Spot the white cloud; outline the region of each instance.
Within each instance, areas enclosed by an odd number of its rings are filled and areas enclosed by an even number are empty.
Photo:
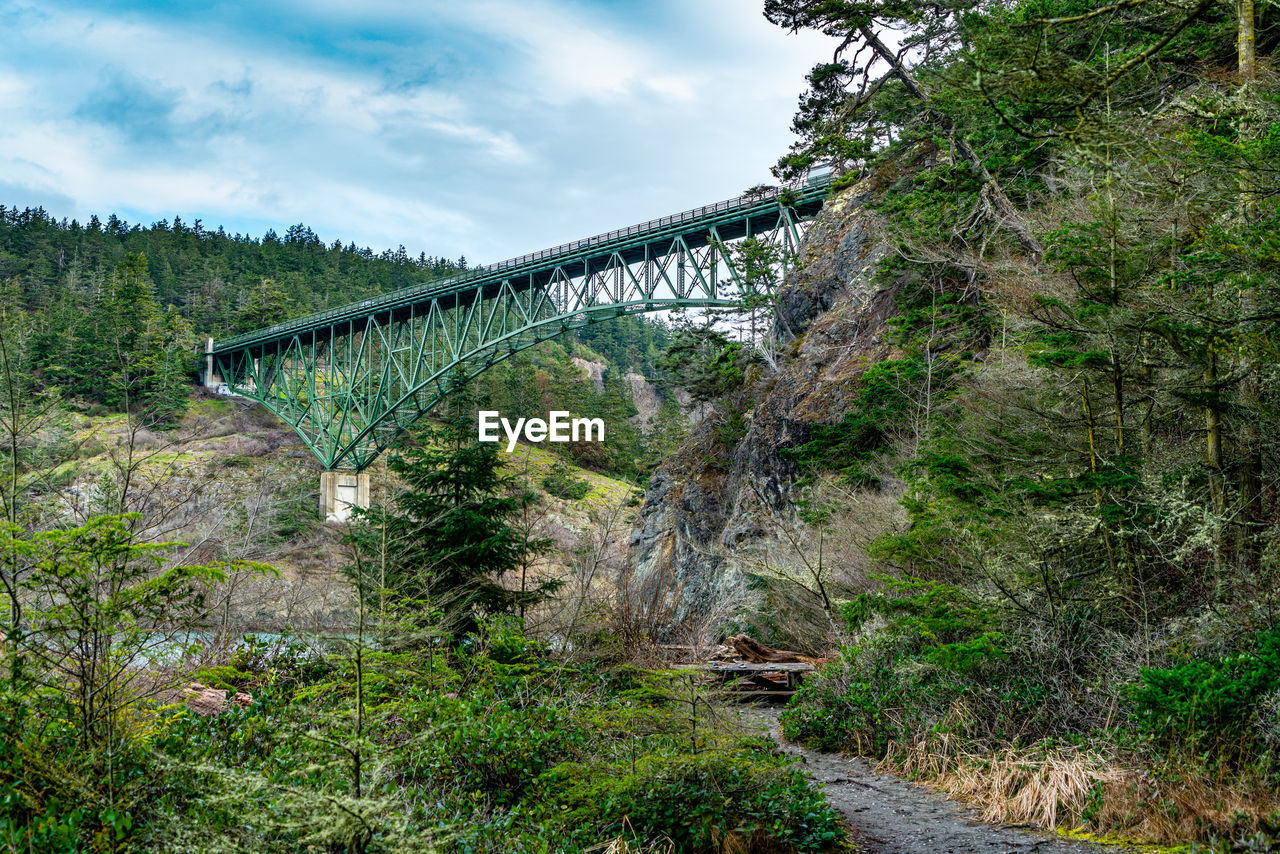
[[[767,24],[740,0],[657,1],[672,13],[666,22],[630,21],[608,4],[570,6],[571,0],[371,0],[360,5],[295,0],[293,8],[263,7],[322,34],[313,41],[259,26],[250,9],[244,21],[113,14],[55,4],[8,7],[9,33],[0,31],[0,172],[6,193],[25,184],[32,199],[73,198],[76,207],[57,216],[130,210],[146,217],[202,218],[208,226],[306,222],[327,238],[490,261],[725,197],[767,177],[767,168],[789,142],[787,126],[806,69],[823,54],[813,37],[796,39]]]
[[[580,99],[619,100],[648,92],[667,99],[686,100],[694,99],[698,78],[677,70],[662,58],[660,43],[621,30],[604,14],[588,5],[571,6],[549,0],[367,0],[357,6],[334,0],[309,0],[291,4],[298,14],[320,12],[331,19],[353,25],[374,22],[413,28],[422,34],[439,33],[448,28],[461,28],[514,51],[515,72],[506,84],[551,105],[564,105]]]
[[[665,69],[640,40],[630,40],[601,22],[589,22],[571,15],[565,8],[537,0],[473,0],[454,7],[459,17],[478,29],[521,47],[529,66],[529,74],[524,83],[536,91],[541,100],[554,104],[563,104],[578,98],[612,99],[630,96],[639,91],[648,90],[668,98],[691,101],[697,83],[692,77]]]
[[[366,180],[367,173],[392,170],[404,159],[387,138],[412,138],[424,149],[445,138],[503,162],[522,163],[529,157],[509,133],[470,122],[458,97],[422,88],[391,92],[367,75],[282,56],[272,56],[171,27],[68,13],[40,19],[23,35],[30,47],[67,59],[35,80],[10,71],[0,75],[0,111],[19,120],[0,122],[0,170],[10,187],[25,185],[37,195],[62,192],[78,200],[74,215],[128,209],[193,217],[318,223],[347,240],[393,245],[429,227],[456,244],[470,240],[474,227],[467,216],[426,202],[401,183]],[[143,84],[162,86],[176,96],[166,120],[175,127],[173,151],[157,138],[140,157],[139,142],[111,123],[88,121],[66,108],[68,93],[81,100],[90,89],[83,82],[103,79],[105,70],[118,70]],[[120,80],[106,79],[104,91],[121,85]]]
[[[81,13],[67,13],[48,20],[45,26],[27,35],[42,39],[50,52],[76,44],[80,67],[95,63],[128,69],[137,76],[182,91],[174,116],[177,121],[198,122],[222,114],[234,125],[297,123],[318,127],[339,127],[375,140],[388,122],[410,123],[494,147],[493,153],[506,157],[522,156],[510,138],[481,128],[465,119],[465,105],[454,95],[421,87],[405,91],[387,91],[381,81],[370,75],[288,56],[267,54],[191,32],[186,28],[99,18]]]

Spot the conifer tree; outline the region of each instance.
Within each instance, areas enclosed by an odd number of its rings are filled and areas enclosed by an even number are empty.
[[[236,331],[249,331],[272,325],[288,318],[293,310],[292,301],[285,289],[274,278],[266,277],[244,295],[243,302],[236,316]]]
[[[389,466],[405,486],[387,512],[387,586],[406,603],[418,601],[442,614],[441,629],[456,642],[477,631],[485,617],[512,613],[553,593],[555,583],[529,584],[524,591],[503,585],[505,575],[519,569],[527,555],[545,551],[551,543],[522,535],[513,524],[522,509],[537,497],[533,492],[516,490],[510,477],[502,473],[499,445],[477,441],[474,403],[466,381],[459,377],[454,381],[441,424],[420,430],[390,461]],[[382,524],[381,509],[372,517]]]

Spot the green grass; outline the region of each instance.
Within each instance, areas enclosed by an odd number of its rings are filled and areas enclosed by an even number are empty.
[[[516,477],[541,492],[541,481],[557,462],[568,462],[548,448],[534,445],[520,444],[509,454],[503,454],[505,472]],[[597,504],[611,503],[625,500],[635,487],[624,481],[573,466],[570,461],[569,465],[575,476],[588,481],[593,489],[580,501]]]

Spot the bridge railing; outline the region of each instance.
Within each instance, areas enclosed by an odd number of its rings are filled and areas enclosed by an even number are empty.
[[[474,268],[453,276],[403,288],[363,300],[292,319],[280,324],[216,341],[214,351],[223,352],[265,337],[324,326],[326,321],[350,317],[353,310],[391,308],[453,289],[470,281],[490,276],[495,273],[556,257],[623,238],[720,213],[757,205],[777,198],[785,191],[815,191],[826,188],[830,182],[830,175],[817,180],[800,182],[753,193],[745,193],[731,199],[670,215],[491,264]]]

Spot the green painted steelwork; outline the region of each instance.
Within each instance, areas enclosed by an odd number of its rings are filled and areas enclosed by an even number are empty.
[[[406,289],[216,342],[211,351],[216,374],[236,393],[259,401],[291,425],[327,469],[348,468],[363,471],[399,434],[444,398],[456,370],[473,376],[517,352],[573,328],[623,314],[686,308],[731,307],[738,273],[724,245],[749,236],[795,250],[803,224],[818,212],[827,193],[826,181],[787,191],[784,205],[775,191],[745,196],[476,269],[429,285]]]

